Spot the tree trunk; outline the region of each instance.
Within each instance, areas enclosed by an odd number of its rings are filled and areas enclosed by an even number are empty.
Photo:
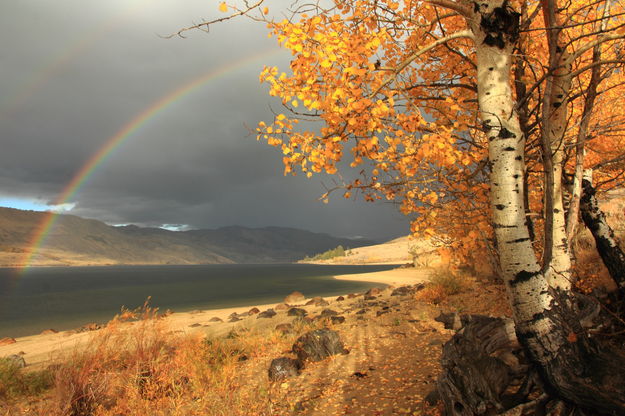
[[[607,413],[625,413],[625,358],[601,351],[583,332],[569,291],[550,288],[533,251],[526,222],[523,197],[524,149],[525,140],[520,128],[510,87],[510,63],[513,47],[518,38],[519,16],[508,4],[508,0],[483,0],[476,2],[468,22],[475,36],[477,65],[478,97],[480,115],[489,143],[489,161],[492,167],[490,183],[494,226],[503,274],[513,310],[517,336],[546,383],[558,396],[584,407]]]
[[[610,274],[617,285],[621,294],[625,296],[625,255],[616,240],[613,231],[607,222],[604,214],[599,207],[596,197],[596,191],[589,180],[585,179],[582,182],[583,193],[580,202],[580,209],[584,223],[591,232],[595,240],[597,250]]]

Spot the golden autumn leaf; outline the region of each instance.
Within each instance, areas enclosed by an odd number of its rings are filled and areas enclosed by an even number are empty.
[[[223,12],[227,12],[228,11],[228,7],[226,3],[225,2],[221,2],[219,5],[219,11]]]

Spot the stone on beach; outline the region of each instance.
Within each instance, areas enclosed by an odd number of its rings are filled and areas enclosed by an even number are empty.
[[[298,357],[301,362],[310,361],[320,361],[330,356],[340,354],[346,354],[350,352],[345,348],[340,338],[339,334],[335,331],[327,329],[319,329],[307,333],[298,338],[291,349]]]
[[[299,308],[292,308],[288,310],[287,315],[288,316],[292,316],[303,317],[307,315],[308,313],[305,309]]]
[[[1,339],[0,340],[0,346],[8,345],[13,344],[17,342],[14,338],[6,337]]]
[[[288,304],[292,304],[303,301],[305,297],[302,293],[298,291],[295,291],[285,297],[284,302],[284,303]]]
[[[257,319],[260,318],[271,318],[277,314],[274,310],[270,308],[265,311],[262,312],[257,315]]]
[[[305,305],[308,306],[312,305],[317,306],[325,306],[329,305],[329,302],[328,302],[324,299],[321,297],[313,297],[312,299],[308,301]]]
[[[281,357],[273,360],[270,365],[268,372],[269,379],[272,381],[276,381],[281,380],[299,375],[301,367],[301,363],[297,360],[291,358],[285,357]]]

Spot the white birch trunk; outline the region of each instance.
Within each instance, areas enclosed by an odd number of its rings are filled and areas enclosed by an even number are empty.
[[[552,322],[545,313],[553,306],[554,300],[550,293],[548,284],[533,251],[527,226],[523,200],[524,147],[525,141],[514,106],[515,102],[512,95],[510,77],[511,56],[515,40],[513,35],[506,32],[509,22],[489,22],[493,19],[501,20],[506,1],[498,0],[484,0],[476,3],[473,17],[468,20],[475,36],[477,65],[478,99],[481,120],[489,141],[489,160],[491,164],[491,204],[493,212],[493,221],[503,275],[511,300],[519,339],[523,339],[536,361],[543,362],[550,360],[544,355],[557,350],[557,345],[565,341],[559,338]],[[550,351],[545,349],[545,344],[555,348]],[[504,13],[514,13],[506,8]]]
[[[549,263],[544,267],[547,280],[550,286],[569,291],[571,287],[571,262],[567,237],[562,187],[562,179],[564,152],[564,135],[566,131],[567,121],[568,98],[571,85],[571,64],[568,60],[568,55],[565,50],[559,57],[552,81],[551,96],[548,101],[549,107],[542,110],[548,112],[543,130],[544,140],[551,148],[552,161],[551,166],[553,174],[551,191],[552,205],[552,235],[545,239],[545,244],[551,244],[552,254]]]

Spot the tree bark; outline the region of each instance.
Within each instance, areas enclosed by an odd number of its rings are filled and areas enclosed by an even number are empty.
[[[625,255],[615,238],[613,230],[609,225],[604,214],[599,207],[596,197],[596,191],[589,180],[585,179],[582,182],[583,193],[580,202],[580,209],[584,223],[591,232],[595,240],[597,250],[610,275],[617,285],[621,294],[625,296]]]
[[[558,396],[584,407],[605,413],[625,413],[625,358],[599,349],[592,340],[585,336],[574,308],[575,302],[569,291],[551,288],[535,256],[529,236],[523,200],[524,147],[525,139],[520,128],[510,87],[510,64],[513,47],[518,38],[519,14],[510,7],[507,0],[477,0],[468,22],[475,36],[476,50],[479,112],[489,143],[489,161],[492,167],[490,183],[493,221],[503,274],[513,310],[517,337],[526,350],[531,361],[536,365],[541,377]]]

